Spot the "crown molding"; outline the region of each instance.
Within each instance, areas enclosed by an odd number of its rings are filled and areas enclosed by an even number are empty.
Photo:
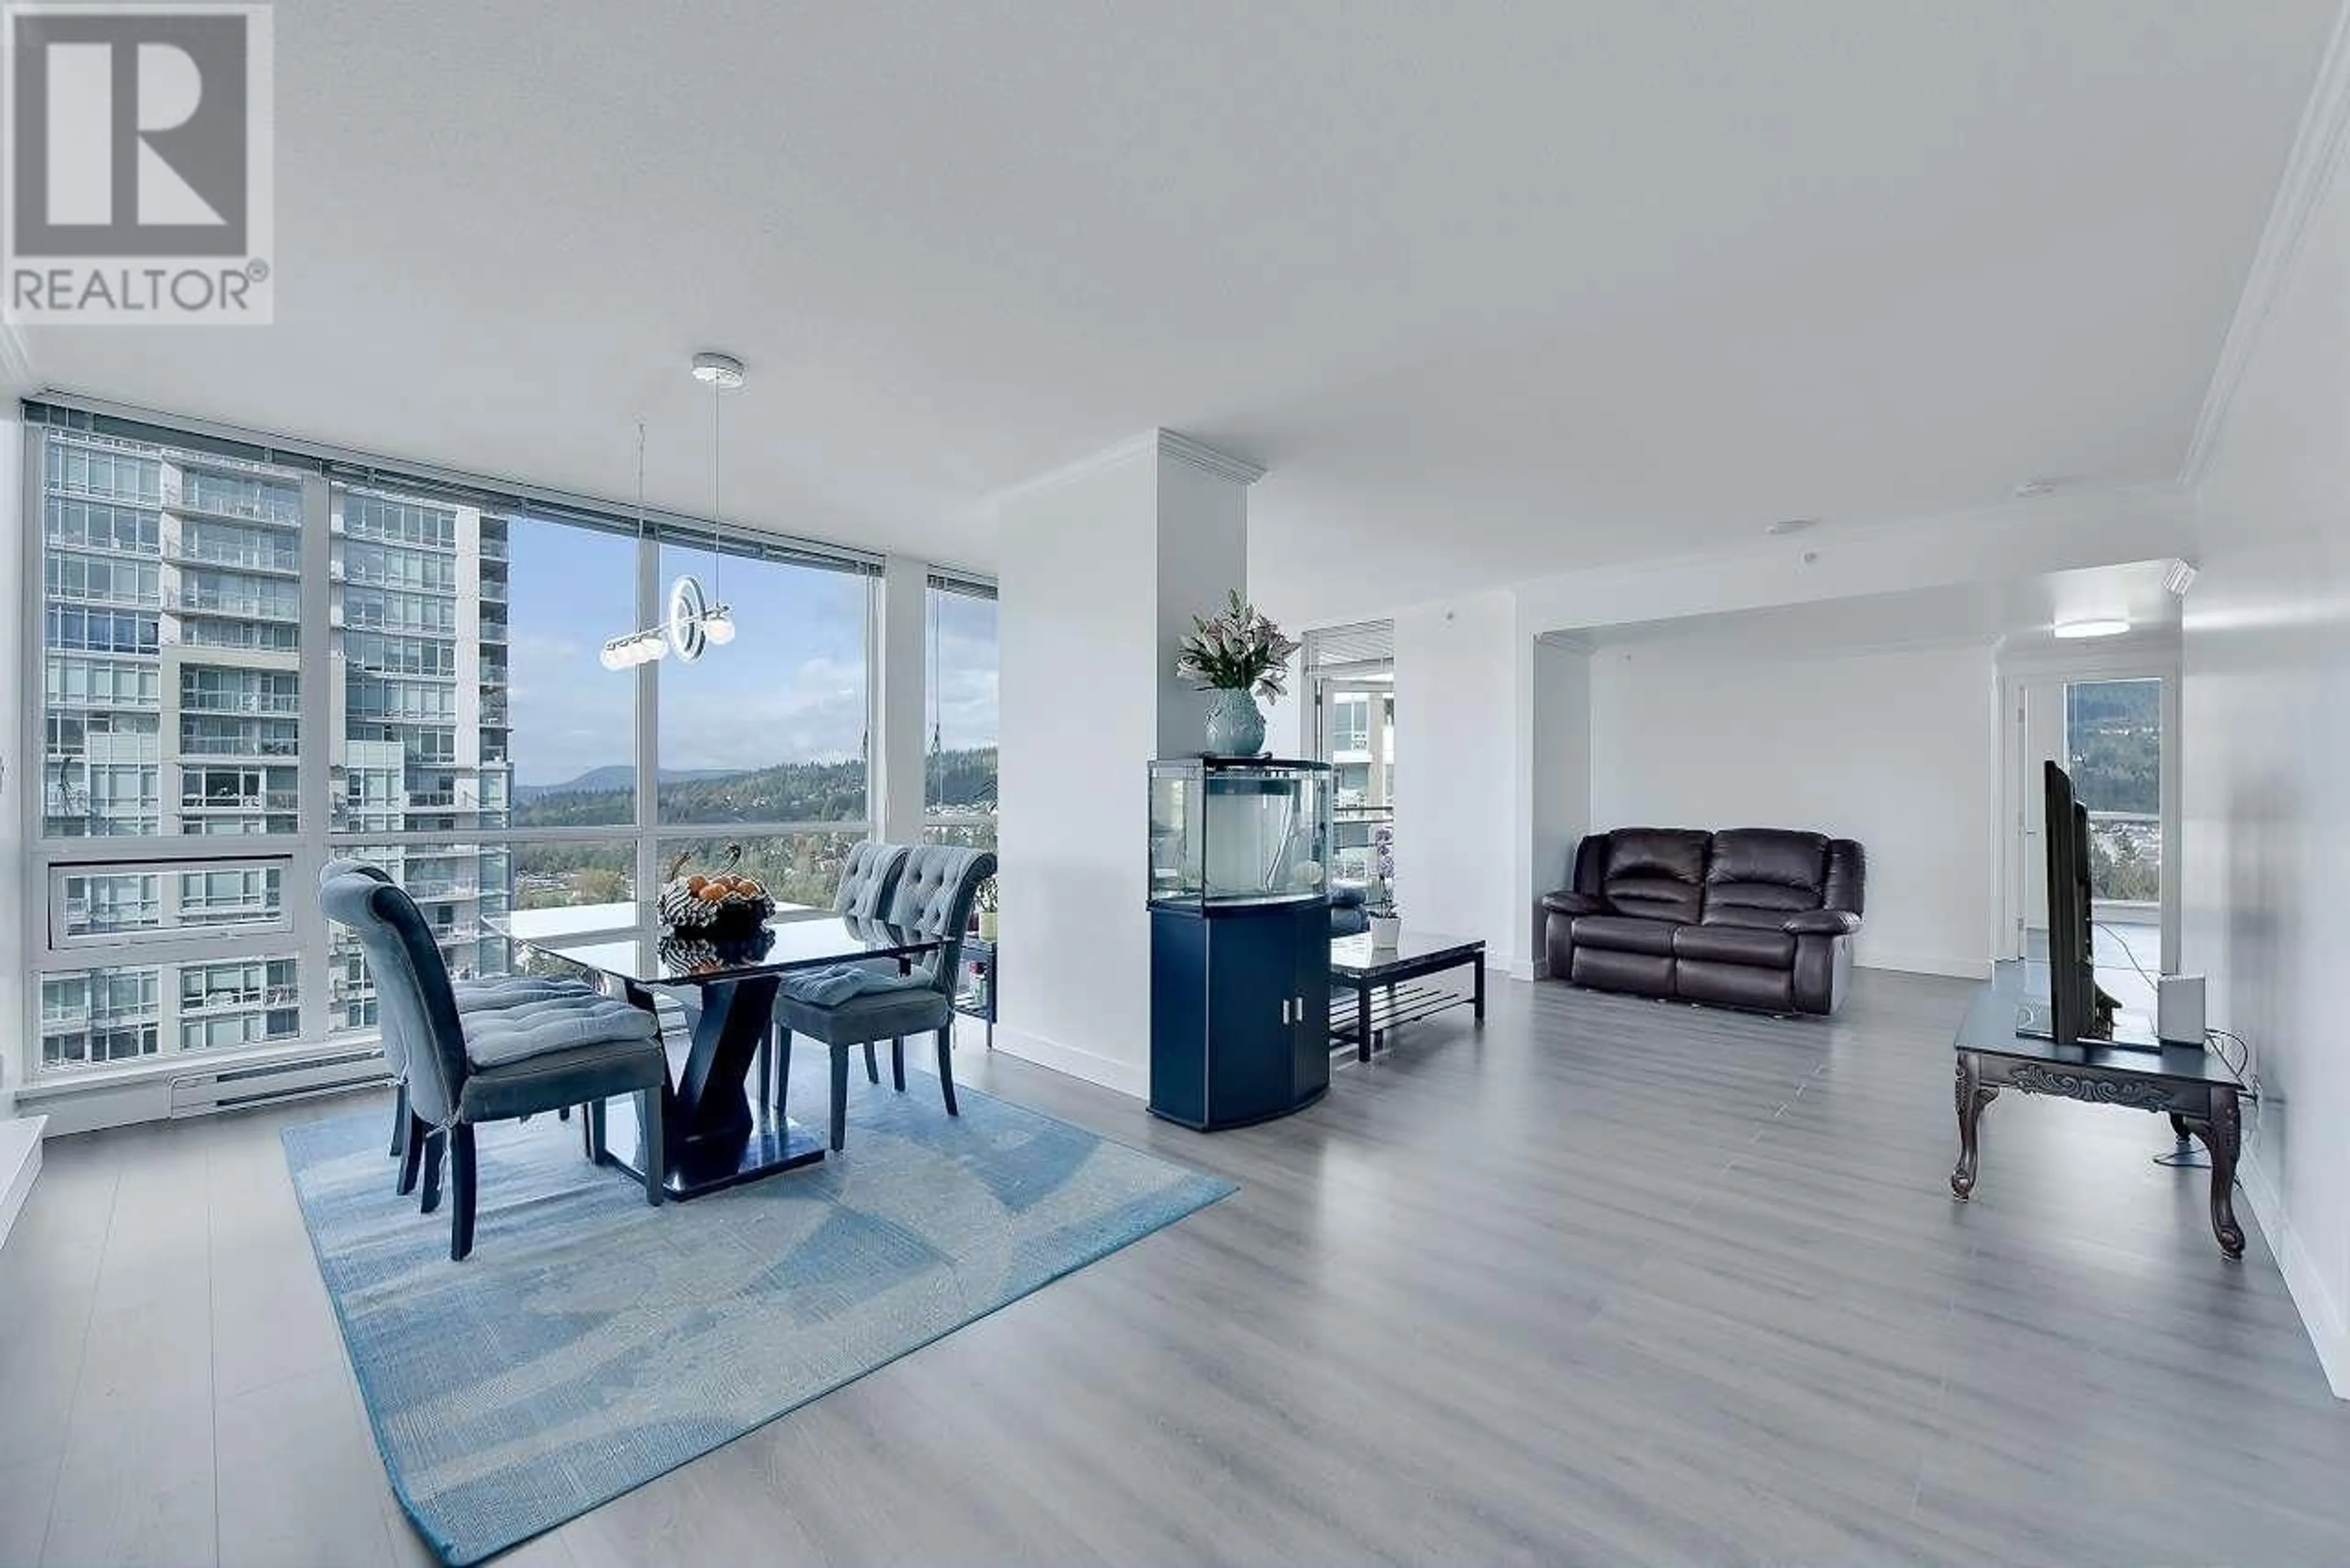
[[[1161,457],[1179,462],[1244,486],[1252,485],[1264,476],[1264,467],[1215,449],[1185,435],[1161,428],[1156,431],[1157,450]]]
[[[1152,455],[1180,462],[1244,486],[1253,483],[1266,472],[1263,468],[1174,431],[1158,427],[1123,440],[1087,456],[987,494],[980,504],[982,511],[993,514],[1008,502],[1077,480],[1141,456]]]
[[[2291,279],[2314,215],[2324,202],[2350,139],[2350,5],[2339,12],[2256,251],[2248,278],[2223,342],[2181,465],[2178,483],[2191,489],[2199,484],[2230,413],[2246,369]]]

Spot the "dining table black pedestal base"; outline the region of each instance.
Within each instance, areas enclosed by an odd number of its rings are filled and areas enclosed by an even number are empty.
[[[821,1132],[784,1116],[762,1117],[731,1136],[704,1134],[681,1146],[671,1132],[667,1143],[662,1189],[669,1199],[685,1200],[824,1160],[827,1152]],[[632,1098],[612,1100],[606,1108],[605,1162],[642,1177],[644,1168],[643,1144]]]
[[[938,937],[863,918],[803,913],[722,942],[665,930],[658,937],[522,930],[530,911],[492,928],[538,956],[588,972],[604,994],[622,998],[653,1016],[666,1044],[669,1068],[662,1096],[661,1189],[667,1197],[685,1199],[820,1162],[828,1153],[824,1139],[767,1106],[784,1104],[785,1085],[753,1085],[753,1068],[774,1029],[775,1002],[785,975],[858,963],[892,962],[902,971],[942,945]],[[590,1108],[589,1147],[604,1149],[598,1159],[643,1176],[648,1158],[633,1106],[617,1101]],[[675,1024],[681,1003],[694,1019],[690,1040],[680,1038]],[[779,1053],[772,1065],[787,1079],[789,1056]]]

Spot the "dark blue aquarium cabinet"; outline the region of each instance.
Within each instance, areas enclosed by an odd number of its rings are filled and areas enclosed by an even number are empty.
[[[1326,1093],[1329,1076],[1329,917],[1326,862],[1332,817],[1328,764],[1305,761],[1200,757],[1155,762],[1150,767],[1151,1066],[1149,1109],[1161,1117],[1207,1131],[1265,1121],[1307,1106]]]

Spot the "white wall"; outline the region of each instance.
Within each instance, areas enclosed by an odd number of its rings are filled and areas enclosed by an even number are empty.
[[[1150,591],[1156,577],[1155,462],[1146,451],[1025,493],[1002,507],[999,578],[1001,931],[1025,957],[1004,972],[998,1044],[1016,1053],[1138,1094],[1146,1089],[1149,1033],[1146,764],[1157,744],[1158,618]],[[1056,952],[1083,961],[1050,962]]]
[[[2266,245],[2298,232],[2299,244],[2264,251],[2276,273],[2247,296],[2237,331],[2258,327],[2202,469],[2203,575],[2185,601],[2182,722],[2183,967],[2209,974],[2210,1021],[2250,1040],[2263,1098],[2249,1114],[2244,1187],[2337,1394],[2350,1397],[2350,1051],[2343,1041],[2350,999],[2350,171],[2336,146],[2333,161],[2298,170],[2306,182],[2289,181]]]
[[[1515,603],[1507,592],[1492,592],[1399,612],[1394,620],[1396,691],[1395,842],[1397,897],[1408,927],[1485,940],[1490,968],[1507,971],[1526,962],[1526,922],[1520,915],[1519,769],[1522,756]]]
[[[1538,905],[1541,894],[1570,885],[1574,849],[1591,826],[1591,697],[1589,652],[1582,648],[1526,636],[1520,646],[1526,671],[1523,693],[1525,767],[1523,771],[1523,846],[1515,858],[1520,878],[1515,902],[1527,933],[1528,972],[1544,972],[1544,916]]]
[[[1858,839],[1867,854],[1866,904],[1856,960],[1867,966],[1981,978],[1989,962],[1997,743],[1995,673],[1989,646],[1912,648],[1837,655],[1746,658],[1711,639],[1700,649],[1661,644],[1597,651],[1591,659],[1591,820],[1593,826],[1794,827]]]
[[[1174,676],[1175,641],[1194,611],[1213,611],[1245,577],[1245,481],[1206,470],[1154,434],[999,500],[1001,924],[1021,958],[1005,971],[996,1044],[1011,1053],[1136,1096],[1147,1094],[1149,1033],[1147,764],[1153,756],[1198,753],[1207,701]]]

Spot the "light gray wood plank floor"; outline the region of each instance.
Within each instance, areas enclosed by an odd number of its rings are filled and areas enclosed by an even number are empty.
[[[2002,1096],[1986,1114],[1980,1195],[1961,1206],[1944,1185],[1955,1151],[1948,1042],[1967,994],[1960,983],[1865,972],[1837,1021],[1779,1021],[1500,981],[1482,1032],[1458,1012],[1408,1029],[1377,1063],[1342,1067],[1323,1106],[1264,1127],[1206,1137],[1149,1120],[1137,1103],[963,1044],[958,1070],[972,1085],[1239,1181],[1240,1194],[519,1549],[507,1561],[549,1568],[732,1560],[809,1563],[1180,1562],[2345,1563],[2350,1552],[2350,1409],[2334,1400],[2258,1233],[2241,1265],[2221,1260],[2204,1220],[2204,1174],[2155,1168],[2168,1126],[2146,1114]],[[409,1564],[428,1560],[390,1497],[287,1183],[276,1134],[286,1123],[384,1105],[376,1096],[60,1139],[0,1266],[0,1563]]]

